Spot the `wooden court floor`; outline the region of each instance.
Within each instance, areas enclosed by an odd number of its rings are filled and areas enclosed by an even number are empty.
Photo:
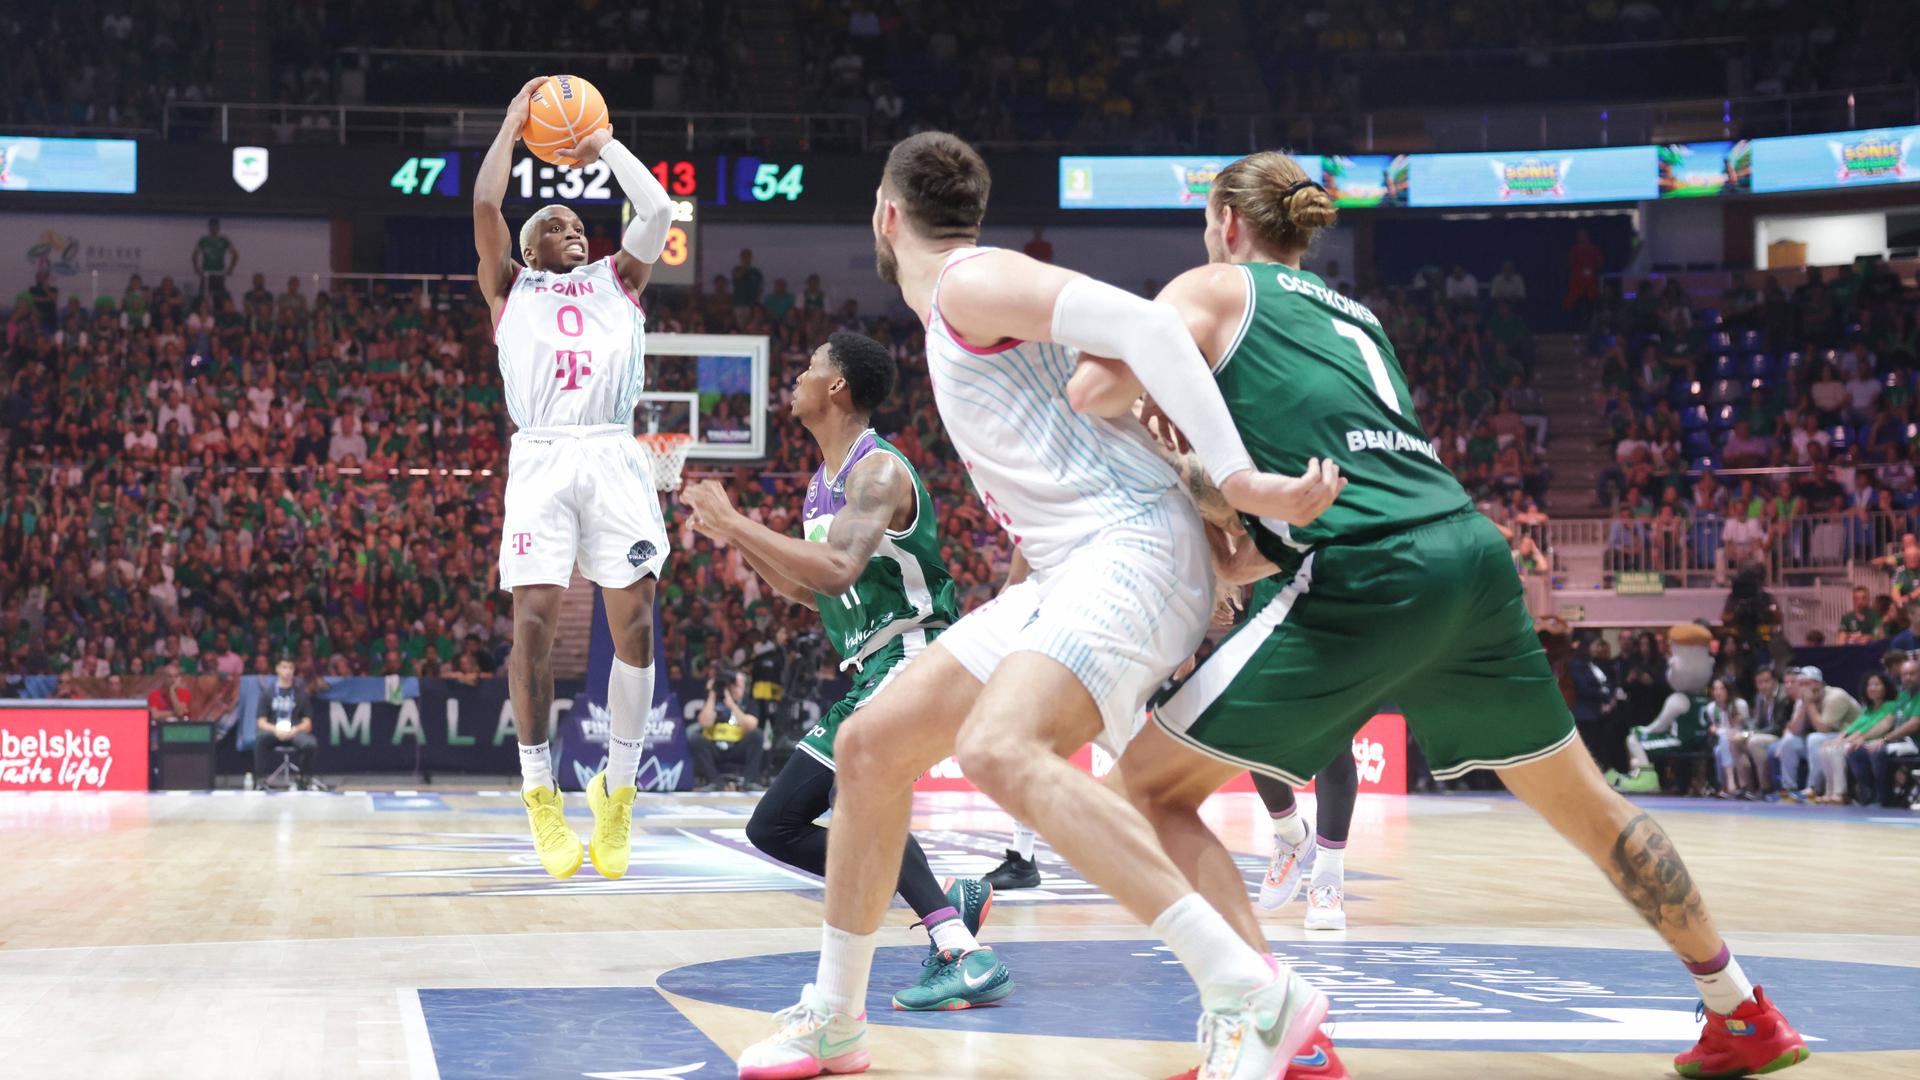
[[[757,857],[740,835],[751,796],[643,796],[631,875],[602,882],[589,866],[567,883],[540,874],[511,792],[466,790],[354,790],[333,794],[14,795],[0,800],[0,1077],[151,1078],[722,1078],[734,1075],[727,1056],[767,1031],[764,1011],[791,1003],[811,974],[821,912],[817,882]],[[1349,932],[1306,934],[1299,905],[1266,916],[1275,949],[1330,990],[1336,1039],[1356,1077],[1659,1077],[1694,1029],[1692,984],[1591,868],[1508,798],[1458,796],[1362,798],[1348,855]],[[1813,1039],[1814,1057],[1790,1077],[1920,1077],[1920,814],[1648,800],[1681,848],[1746,967]],[[919,1017],[884,1010],[886,995],[916,974],[926,940],[900,908],[884,931],[874,979],[874,1076],[1161,1078],[1192,1066],[1195,1000],[1180,970],[1140,925],[1043,850],[1044,888],[999,896],[983,937],[1000,948],[1020,987],[1000,1008]],[[916,826],[940,873],[980,872],[998,860],[1008,820],[976,796],[921,796]],[[1269,829],[1253,795],[1217,797],[1208,812],[1257,882]],[[587,813],[576,795],[570,808],[584,834]]]

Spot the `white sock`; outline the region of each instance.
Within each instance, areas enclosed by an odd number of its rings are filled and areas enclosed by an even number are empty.
[[[1336,848],[1320,846],[1315,851],[1312,875],[1312,887],[1319,887],[1328,885],[1343,886],[1344,878],[1344,847]]]
[[[612,661],[608,690],[608,701],[611,717],[607,781],[608,790],[634,785],[644,743],[644,734],[652,703],[654,684],[654,668],[629,665],[615,656]]]
[[[1298,845],[1307,838],[1308,826],[1303,816],[1299,813],[1297,805],[1283,814],[1272,818],[1273,832],[1279,841],[1290,846]]]
[[[831,1011],[857,1017],[864,1016],[866,994],[872,959],[876,945],[876,934],[857,935],[842,931],[823,923],[823,936],[814,985]]]
[[[541,787],[557,788],[553,777],[549,742],[543,741],[537,744],[518,743],[520,763],[522,772],[522,792]]]
[[[1737,960],[1729,954],[1726,966],[1718,971],[1708,974],[1693,973],[1694,980],[1707,1007],[1714,1012],[1723,1015],[1729,1015],[1746,1002],[1753,999],[1753,986],[1742,970]]]
[[[1022,823],[1016,821],[1013,836],[1013,849],[1023,860],[1032,861],[1034,851],[1036,835],[1033,830]]]
[[[1231,1002],[1274,980],[1274,969],[1269,958],[1246,944],[1225,920],[1198,892],[1183,896],[1154,919],[1151,929],[1173,950],[1200,989],[1203,1005],[1210,1007]]]
[[[949,951],[961,954],[980,948],[979,943],[967,929],[963,919],[956,915],[927,928],[933,944],[938,950]]]

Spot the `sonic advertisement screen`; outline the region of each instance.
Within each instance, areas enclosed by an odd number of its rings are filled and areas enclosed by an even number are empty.
[[[1619,148],[1468,154],[1412,155],[1409,182],[1410,205],[1418,207],[1487,205],[1514,206],[1652,199],[1656,194],[1655,149],[1649,146]]]
[[[1743,140],[1662,145],[1658,148],[1659,194],[1662,199],[1712,196],[1751,192],[1753,188],[1752,162],[1753,158],[1752,143]]]
[[[1754,140],[1752,159],[1753,191],[1765,192],[1852,187],[1920,181],[1920,127],[1903,127]]]
[[[0,134],[0,191],[76,193],[135,194],[137,186],[137,145],[131,140],[23,137]]]
[[[1060,207],[1067,209],[1132,210],[1204,209],[1215,176],[1239,155],[1208,156],[1068,157],[1060,158]],[[1408,159],[1404,156],[1327,156],[1303,154],[1293,156],[1310,179],[1322,184],[1339,207],[1405,205]]]

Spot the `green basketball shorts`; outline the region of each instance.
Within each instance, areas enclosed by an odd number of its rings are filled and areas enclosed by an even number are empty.
[[[1554,753],[1574,739],[1574,723],[1525,607],[1523,591],[1502,536],[1484,516],[1470,510],[1369,543],[1318,548],[1290,580],[1271,578],[1255,586],[1247,617],[1188,679],[1168,693],[1155,710],[1155,719],[1170,735],[1213,757],[1299,785],[1349,748],[1351,738],[1382,705],[1398,705],[1437,778],[1448,779],[1473,769],[1512,766]]]
[[[900,634],[867,657],[858,671],[848,694],[832,706],[798,743],[798,750],[808,754],[830,768],[834,768],[833,747],[839,727],[859,709],[869,702],[915,657],[939,636],[942,628],[910,630]]]

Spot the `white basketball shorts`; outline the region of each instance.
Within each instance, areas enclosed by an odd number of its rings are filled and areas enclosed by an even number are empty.
[[[1167,677],[1194,652],[1204,637],[1213,607],[1212,573],[1199,516],[1184,495],[1175,493],[1127,521],[1102,528],[1069,554],[1060,565],[1040,570],[960,620],[937,639],[974,677],[986,683],[1004,658],[1015,652],[1034,651],[1058,661],[1077,677],[1100,709],[1106,742],[1117,757],[1138,728],[1142,708]]]
[[[502,589],[539,584],[568,585],[576,563],[584,576],[605,588],[624,588],[649,575],[657,578],[668,551],[667,536],[649,462],[627,424],[522,429],[513,436],[509,459],[499,564]]]

